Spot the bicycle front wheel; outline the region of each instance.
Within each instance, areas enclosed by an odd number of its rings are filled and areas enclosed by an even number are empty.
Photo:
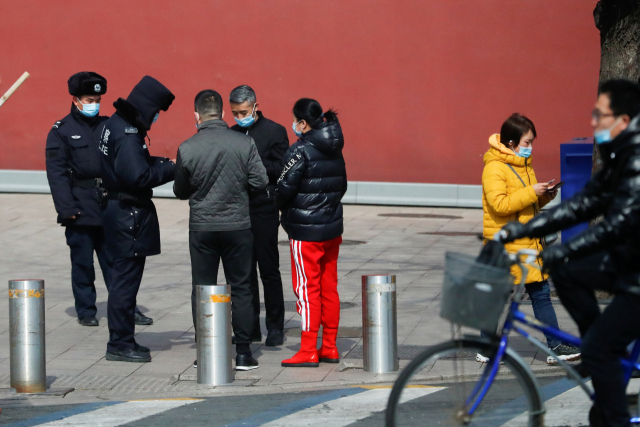
[[[444,343],[426,350],[415,358],[401,373],[394,385],[389,398],[386,414],[386,427],[422,426],[485,426],[534,427],[543,426],[543,405],[534,379],[525,365],[506,353],[495,377],[490,381],[491,363],[479,363],[476,358],[478,354],[492,359],[497,351],[497,345],[471,339],[463,339]],[[485,386],[489,383],[489,388],[485,391]]]

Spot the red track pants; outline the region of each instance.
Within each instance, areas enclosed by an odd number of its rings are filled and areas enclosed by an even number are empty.
[[[318,332],[320,325],[327,328],[338,328],[340,313],[340,303],[337,288],[337,263],[339,252],[339,246],[342,241],[342,236],[327,241],[319,242],[313,242],[290,240],[293,283],[293,289],[297,299],[297,311],[301,316],[302,331],[311,332]]]

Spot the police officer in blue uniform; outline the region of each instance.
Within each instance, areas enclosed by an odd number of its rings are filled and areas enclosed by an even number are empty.
[[[141,362],[151,361],[148,348],[138,345],[134,338],[134,308],[144,269],[146,257],[160,253],[160,233],[157,213],[151,198],[153,194],[152,188],[174,180],[175,163],[166,158],[150,156],[145,138],[152,125],[157,120],[160,111],[167,111],[175,97],[165,86],[151,76],[145,76],[134,88],[127,99],[120,98],[113,104],[117,112],[107,120],[100,136],[99,147],[103,184],[106,191],[106,205],[102,215],[108,248],[113,257],[112,275],[108,303],[108,318],[110,338],[105,358],[112,361]]]
[[[98,139],[107,117],[98,115],[101,98],[107,91],[107,80],[95,72],[78,72],[68,79],[68,89],[73,98],[70,114],[55,123],[48,135],[46,145],[46,163],[47,175],[55,207],[58,214],[57,222],[66,227],[65,234],[70,251],[72,268],[72,285],[78,322],[84,326],[98,326],[96,302],[94,259],[93,253],[96,252],[106,285],[108,290],[110,282],[111,257],[104,244],[104,234],[102,224],[102,214],[98,198],[101,182],[100,156],[98,149]],[[136,307],[136,324],[153,324],[152,319],[142,315]]]

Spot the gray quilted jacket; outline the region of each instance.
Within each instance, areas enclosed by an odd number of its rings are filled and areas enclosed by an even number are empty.
[[[249,191],[260,191],[266,188],[268,181],[267,175],[253,139],[246,135],[231,130],[223,120],[210,120],[201,124],[197,134],[182,143],[178,149],[175,175],[174,192],[179,199],[189,199],[190,208],[190,217],[189,230],[194,231],[231,231],[247,229],[251,227],[249,211]]]

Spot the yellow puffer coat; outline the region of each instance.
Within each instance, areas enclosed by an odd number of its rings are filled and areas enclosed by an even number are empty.
[[[536,212],[551,200],[546,196],[537,197],[532,186],[538,182],[531,164],[531,156],[527,159],[516,156],[514,152],[500,143],[500,134],[494,134],[489,139],[490,148],[484,155],[484,168],[482,177],[483,195],[483,236],[490,239],[507,223],[515,220],[525,223],[532,219]],[[539,239],[524,238],[505,245],[507,252],[514,253],[521,249],[528,248],[542,251],[542,245]],[[528,273],[526,283],[538,282],[548,278],[538,270],[531,268]],[[516,278],[515,283],[520,284],[521,274],[519,268],[513,267],[512,272]],[[525,183],[525,188],[520,180],[509,167],[509,163]]]

